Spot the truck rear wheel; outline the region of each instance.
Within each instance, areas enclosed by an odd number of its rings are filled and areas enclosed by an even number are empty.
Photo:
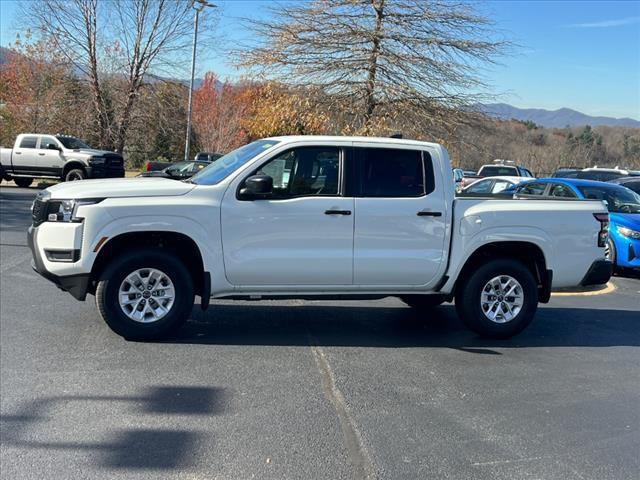
[[[16,184],[18,187],[25,188],[29,187],[32,183],[33,182],[33,178],[27,177],[14,177],[13,180]]]
[[[96,291],[96,303],[102,317],[114,332],[130,340],[154,340],[171,335],[187,320],[192,310],[194,299],[194,288],[190,273],[181,261],[160,250],[137,250],[119,258],[106,268],[100,277]]]
[[[519,333],[529,325],[533,318],[537,309],[538,299],[538,291],[535,279],[529,269],[519,261],[508,259],[495,259],[490,261],[476,269],[457,286],[455,302],[457,311],[459,316],[468,328],[482,336],[494,338],[508,338]]]

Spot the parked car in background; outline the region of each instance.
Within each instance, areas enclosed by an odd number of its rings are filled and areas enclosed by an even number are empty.
[[[554,178],[575,178],[579,179],[601,181],[606,182],[618,178],[624,178],[637,175],[635,171],[623,169],[617,167],[613,168],[604,168],[595,166],[593,167],[578,169],[580,168],[560,168],[551,176]]]
[[[147,161],[144,167],[144,171],[149,172],[161,171],[173,165],[178,162],[162,161]]]
[[[184,183],[162,179],[131,179],[93,184],[56,185],[40,192],[34,201],[28,237],[36,271],[83,301],[88,293],[94,294],[99,312],[112,329],[126,338],[151,339],[172,334],[191,315],[195,294],[201,297],[201,308],[207,308],[210,298],[248,299],[271,298],[379,298],[397,296],[414,308],[428,309],[455,298],[456,311],[468,327],[485,336],[503,338],[519,333],[532,321],[539,302],[548,302],[553,288],[607,283],[611,274],[611,263],[605,259],[607,209],[598,201],[555,202],[465,198],[454,198],[447,150],[439,144],[399,139],[317,136],[287,136],[258,140],[227,154]]]
[[[529,179],[528,177],[497,176],[495,177],[490,177],[479,180],[465,188],[459,193],[459,196],[464,197],[476,197],[499,196],[512,196],[513,192],[509,193],[508,190]]]
[[[521,184],[513,189],[514,197],[519,198],[537,199],[542,198],[568,199],[593,199],[605,201],[609,212],[609,236],[607,248],[607,256],[617,267],[634,269],[640,272],[640,195],[624,186],[605,182],[577,179],[543,178]]]
[[[608,182],[621,185],[632,190],[636,193],[640,194],[640,176],[636,177],[620,177]]]
[[[16,137],[13,149],[0,147],[0,178],[6,180],[13,180],[19,187],[27,187],[32,184],[34,178],[49,178],[65,181],[81,180],[87,178],[111,178],[124,177],[124,166],[123,157],[118,153],[102,150],[93,149],[81,140],[74,137],[62,135],[34,134],[21,134]]]
[[[452,170],[453,179],[455,188],[455,192],[458,193],[462,190],[463,186],[462,187],[463,181],[464,173],[462,169],[456,168]]]
[[[553,173],[551,177],[554,178],[577,178],[578,173],[583,170],[580,168],[571,168],[563,167],[558,169]]]
[[[181,180],[191,177],[210,164],[212,162],[206,161],[190,161],[186,162],[178,162],[169,166],[162,170],[154,171],[141,172],[137,177],[157,177]]]
[[[513,161],[509,160],[496,159],[490,164],[483,165],[478,171],[476,175],[465,175],[463,182],[463,187],[467,187],[482,178],[501,176],[533,178],[535,177],[525,166],[517,165]]]
[[[202,152],[198,152],[193,160],[197,161],[201,161],[212,162],[222,157],[224,155],[220,153]]]

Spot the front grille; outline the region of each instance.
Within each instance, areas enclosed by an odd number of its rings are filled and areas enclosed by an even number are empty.
[[[117,154],[106,154],[104,155],[105,161],[106,159],[105,164],[110,167],[117,166],[122,166],[123,164],[123,157]]]
[[[46,220],[47,210],[47,202],[41,200],[36,198],[32,206],[32,216],[33,226],[36,227],[42,223]]]

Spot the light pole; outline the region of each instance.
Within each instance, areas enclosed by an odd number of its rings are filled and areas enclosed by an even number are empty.
[[[191,124],[192,112],[192,98],[194,82],[197,38],[199,15],[205,7],[215,7],[215,5],[210,3],[205,0],[192,0],[192,8],[195,8],[194,30],[192,52],[192,57],[191,72],[189,93],[188,102],[187,131],[186,136],[184,160],[188,162],[190,151]]]

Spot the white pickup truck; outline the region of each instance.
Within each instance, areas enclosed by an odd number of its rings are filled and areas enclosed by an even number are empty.
[[[113,152],[93,149],[79,139],[70,136],[60,135],[30,134],[19,134],[16,139],[13,149],[0,147],[0,180],[12,180],[20,187],[27,187],[32,184],[34,178],[51,178],[64,181],[81,180],[87,178],[102,178],[125,177],[123,158],[120,154]]]
[[[210,298],[250,299],[281,298],[379,298],[396,295],[415,308],[426,308],[454,300],[457,311],[468,327],[482,335],[504,338],[518,333],[531,322],[539,302],[548,302],[552,288],[606,283],[611,275],[611,263],[605,260],[608,214],[602,202],[584,201],[455,199],[447,150],[438,144],[386,138],[292,136],[261,139],[229,153],[187,181],[152,178],[83,181],[49,187],[38,195],[32,207],[33,224],[27,232],[36,271],[80,300],[94,293],[100,314],[114,331],[129,339],[151,339],[172,334],[191,314],[195,295],[201,296],[201,308],[208,308]]]

